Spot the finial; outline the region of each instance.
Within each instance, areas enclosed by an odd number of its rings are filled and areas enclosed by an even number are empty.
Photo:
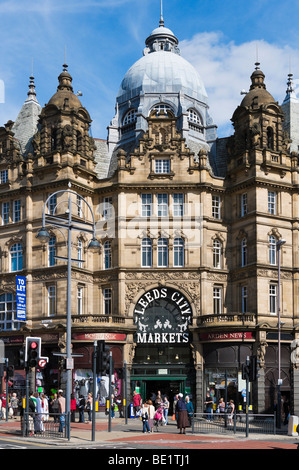
[[[163,11],[163,0],[161,0],[161,12],[159,24],[160,27],[164,27]]]
[[[259,62],[255,62],[255,70],[260,70],[260,66],[259,68],[260,64]]]

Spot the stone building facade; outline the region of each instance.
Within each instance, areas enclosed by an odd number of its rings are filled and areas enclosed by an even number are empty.
[[[234,134],[226,139],[218,139],[215,125],[209,113],[208,98],[202,81],[195,69],[180,56],[178,40],[162,19],[147,39],[143,57],[134,64],[123,79],[116,101],[116,113],[109,126],[107,141],[90,138],[91,117],[73,91],[72,78],[66,65],[58,78],[58,89],[43,108],[38,104],[33,77],[30,82],[28,96],[15,123],[10,121],[0,129],[0,165],[1,243],[0,298],[1,336],[9,361],[15,365],[14,388],[22,388],[24,372],[17,367],[18,351],[28,336],[41,336],[43,354],[51,359],[45,370],[35,370],[34,386],[48,391],[64,386],[65,366],[57,353],[66,352],[66,332],[67,242],[65,233],[50,226],[50,242],[42,245],[36,237],[42,225],[43,210],[50,214],[62,216],[67,213],[66,193],[72,191],[72,215],[75,221],[92,220],[84,201],[92,208],[101,249],[95,254],[88,251],[89,236],[79,230],[72,233],[72,351],[76,355],[73,373],[74,394],[87,393],[90,383],[94,340],[104,339],[111,349],[115,368],[114,384],[116,397],[124,396],[123,366],[128,366],[128,397],[137,388],[145,399],[160,390],[172,399],[177,391],[190,394],[197,411],[203,411],[205,395],[209,391],[216,401],[226,393],[242,409],[244,383],[241,376],[242,365],[249,356],[256,355],[260,362],[259,378],[251,384],[250,399],[254,412],[270,412],[274,409],[280,357],[283,396],[290,401],[292,413],[299,414],[298,359],[298,217],[298,154],[290,148],[290,126],[285,125],[285,112],[266,89],[265,77],[258,64],[252,74],[250,89],[232,116]],[[26,276],[27,300],[26,322],[18,319],[16,313],[16,275]],[[107,396],[106,378],[98,383],[102,404]],[[278,342],[278,310],[280,306],[281,338]],[[278,251],[278,241],[286,241]]]

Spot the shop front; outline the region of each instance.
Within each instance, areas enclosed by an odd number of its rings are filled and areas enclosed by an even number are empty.
[[[192,355],[190,347],[191,337],[189,326],[192,321],[192,308],[186,297],[175,288],[160,286],[152,289],[143,294],[136,303],[133,314],[136,327],[136,332],[134,336],[135,352],[131,373],[131,389],[139,392],[144,400],[155,397],[158,391],[167,396],[170,402],[170,412],[172,412],[173,401],[176,394],[181,392],[190,395],[191,399],[195,396],[195,375]]]
[[[200,337],[203,344],[203,354],[205,367],[204,370],[204,397],[208,394],[212,397],[214,405],[215,412],[222,397],[226,403],[233,399],[237,411],[245,411],[246,389],[246,381],[242,379],[242,364],[245,363],[247,357],[251,357],[253,353],[254,338],[250,332],[240,332],[236,333],[226,332],[220,333],[202,333]],[[249,403],[251,408],[253,401],[253,391],[252,384],[250,384],[249,393]]]

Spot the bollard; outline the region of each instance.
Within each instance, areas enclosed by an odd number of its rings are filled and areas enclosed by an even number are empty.
[[[290,416],[288,426],[288,435],[290,436],[294,436],[294,437],[298,436],[297,428],[298,426],[298,416]]]

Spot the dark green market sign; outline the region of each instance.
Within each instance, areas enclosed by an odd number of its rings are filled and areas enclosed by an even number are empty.
[[[164,287],[158,287],[150,290],[141,296],[134,308],[134,321],[137,327],[135,338],[136,343],[166,344],[177,343],[189,343],[189,333],[188,328],[192,320],[192,310],[190,304],[184,295],[180,292],[172,288]]]

